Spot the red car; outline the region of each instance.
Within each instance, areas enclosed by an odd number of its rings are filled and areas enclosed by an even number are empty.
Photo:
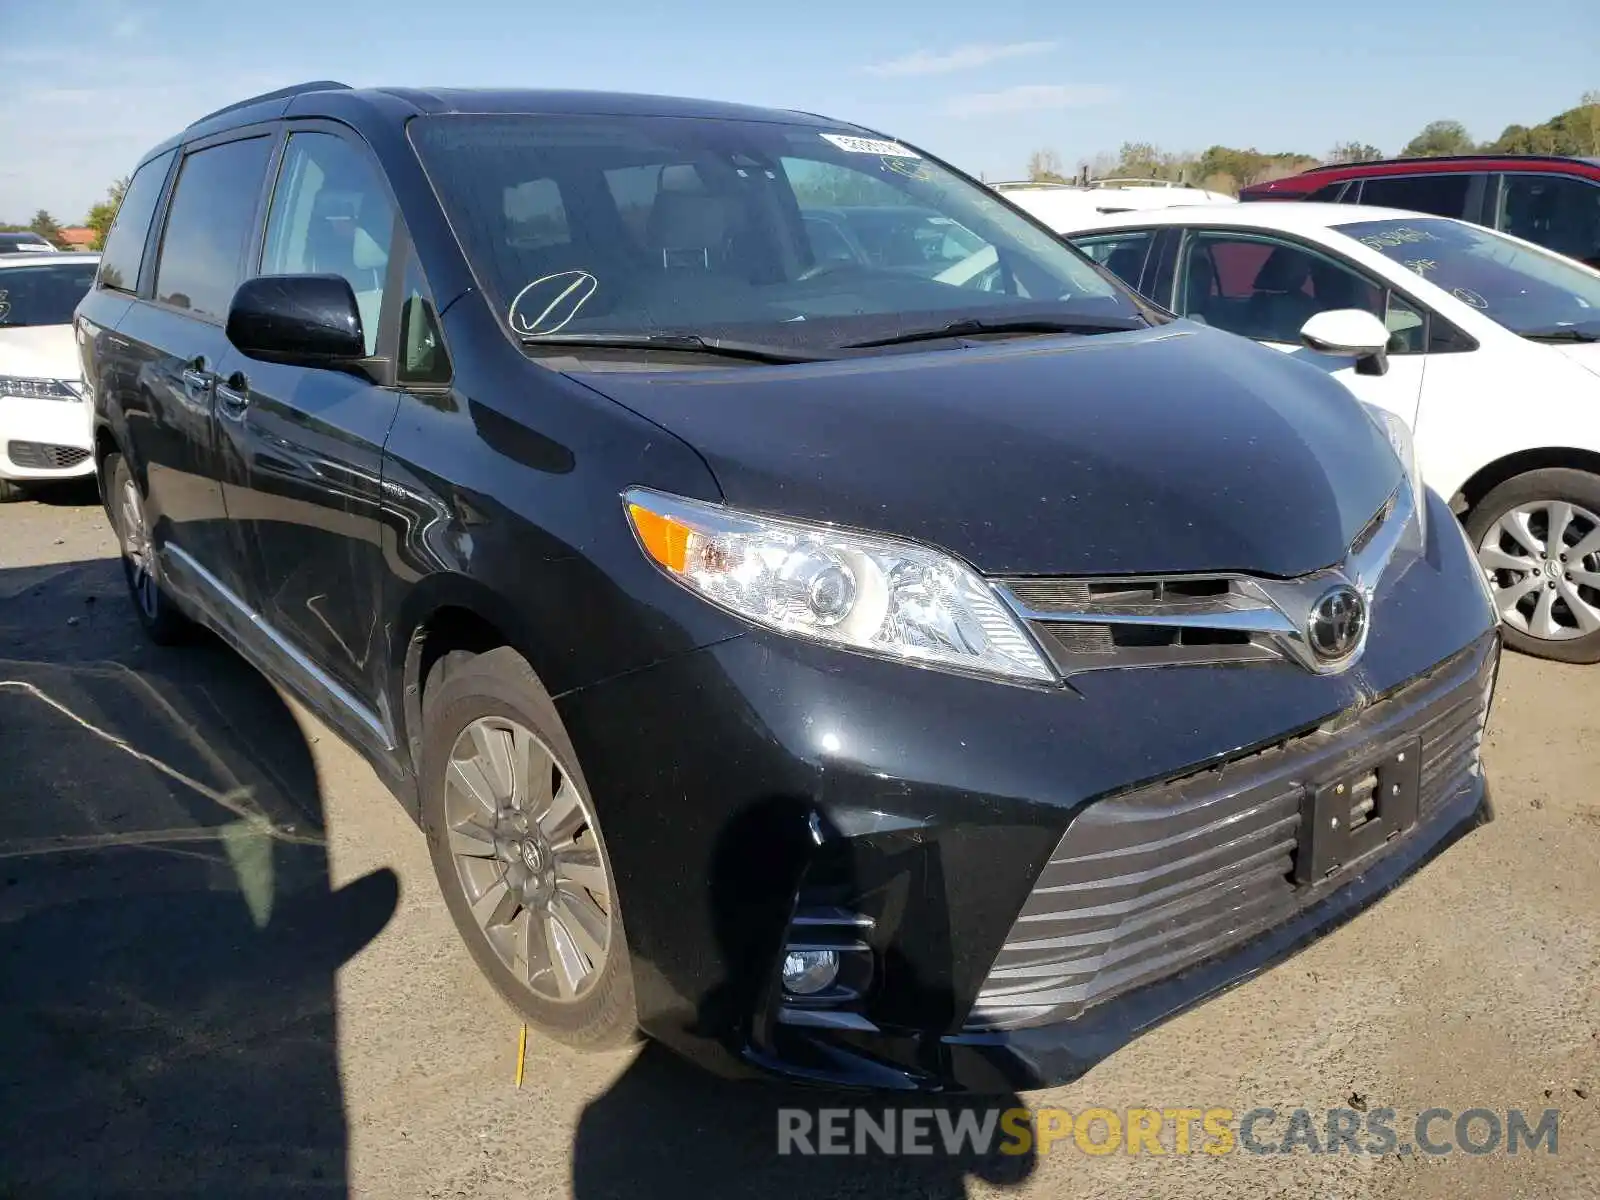
[[[1600,268],[1600,158],[1474,155],[1470,156],[1388,160],[1317,167],[1297,175],[1247,187],[1240,192],[1240,200],[1310,200],[1383,206],[1464,219],[1512,234]]]

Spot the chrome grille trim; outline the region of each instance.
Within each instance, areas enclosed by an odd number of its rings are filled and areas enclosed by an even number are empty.
[[[1359,590],[1370,605],[1378,581],[1417,516],[1411,487],[1403,481],[1357,534],[1343,563],[1293,579],[1274,579],[1233,572],[1163,576],[1070,578],[1048,577],[1006,577],[992,580],[1001,596],[1028,625],[1063,677],[1099,669],[1293,660],[1320,674],[1347,669],[1360,655],[1366,637],[1347,658],[1330,663],[1317,660],[1306,644],[1304,632],[1312,605],[1333,585],[1347,582]]]
[[[980,991],[966,1028],[980,1030],[1070,1021],[1092,1006],[1201,961],[1293,916],[1349,879],[1351,868],[1304,887],[1293,882],[1303,798],[1307,791],[1386,747],[1415,738],[1421,747],[1419,825],[1482,774],[1478,757],[1498,656],[1498,643],[1492,635],[1438,667],[1356,713],[1341,713],[1313,730],[1218,765],[1092,802],[1075,816],[1034,885]],[[1395,838],[1372,853],[1383,856]]]

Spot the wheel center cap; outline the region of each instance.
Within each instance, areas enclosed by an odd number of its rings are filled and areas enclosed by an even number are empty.
[[[545,854],[541,846],[534,839],[528,839],[521,843],[520,851],[523,862],[530,872],[538,874],[543,871],[545,864]]]
[[[1563,571],[1561,563],[1553,559],[1546,559],[1543,565],[1543,569],[1545,574],[1549,579],[1554,580],[1561,578]]]

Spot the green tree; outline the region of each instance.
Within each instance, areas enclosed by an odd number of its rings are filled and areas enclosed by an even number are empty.
[[[28,228],[46,239],[59,248],[63,248],[67,245],[61,235],[61,227],[48,211],[40,209],[36,213]]]
[[[101,250],[117,213],[129,182],[127,176],[117,180],[109,187],[106,198],[92,207],[84,221],[85,225],[94,231],[94,238],[90,245],[92,250]]]
[[[1427,124],[1419,134],[1408,143],[1402,151],[1402,157],[1432,157],[1471,154],[1477,147],[1467,130],[1460,122],[1451,120],[1436,120]]]
[[[1370,144],[1350,141],[1337,144],[1329,151],[1328,159],[1329,163],[1358,163],[1378,160],[1383,157],[1381,150]]]

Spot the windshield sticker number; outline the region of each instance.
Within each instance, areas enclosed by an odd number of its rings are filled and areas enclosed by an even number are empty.
[[[847,152],[874,155],[896,159],[919,160],[921,155],[890,140],[866,138],[849,135],[822,133],[822,139]]]
[[[1436,235],[1408,227],[1401,227],[1385,232],[1366,236],[1360,239],[1366,245],[1378,251],[1399,246],[1440,240]]]
[[[515,333],[525,336],[549,335],[558,332],[573,320],[597,290],[597,278],[582,270],[571,270],[541,277],[532,281],[519,291],[508,309],[508,321]]]
[[[1439,265],[1437,260],[1425,259],[1413,259],[1402,263],[1405,267],[1422,277],[1426,278],[1429,272],[1437,270]]]

